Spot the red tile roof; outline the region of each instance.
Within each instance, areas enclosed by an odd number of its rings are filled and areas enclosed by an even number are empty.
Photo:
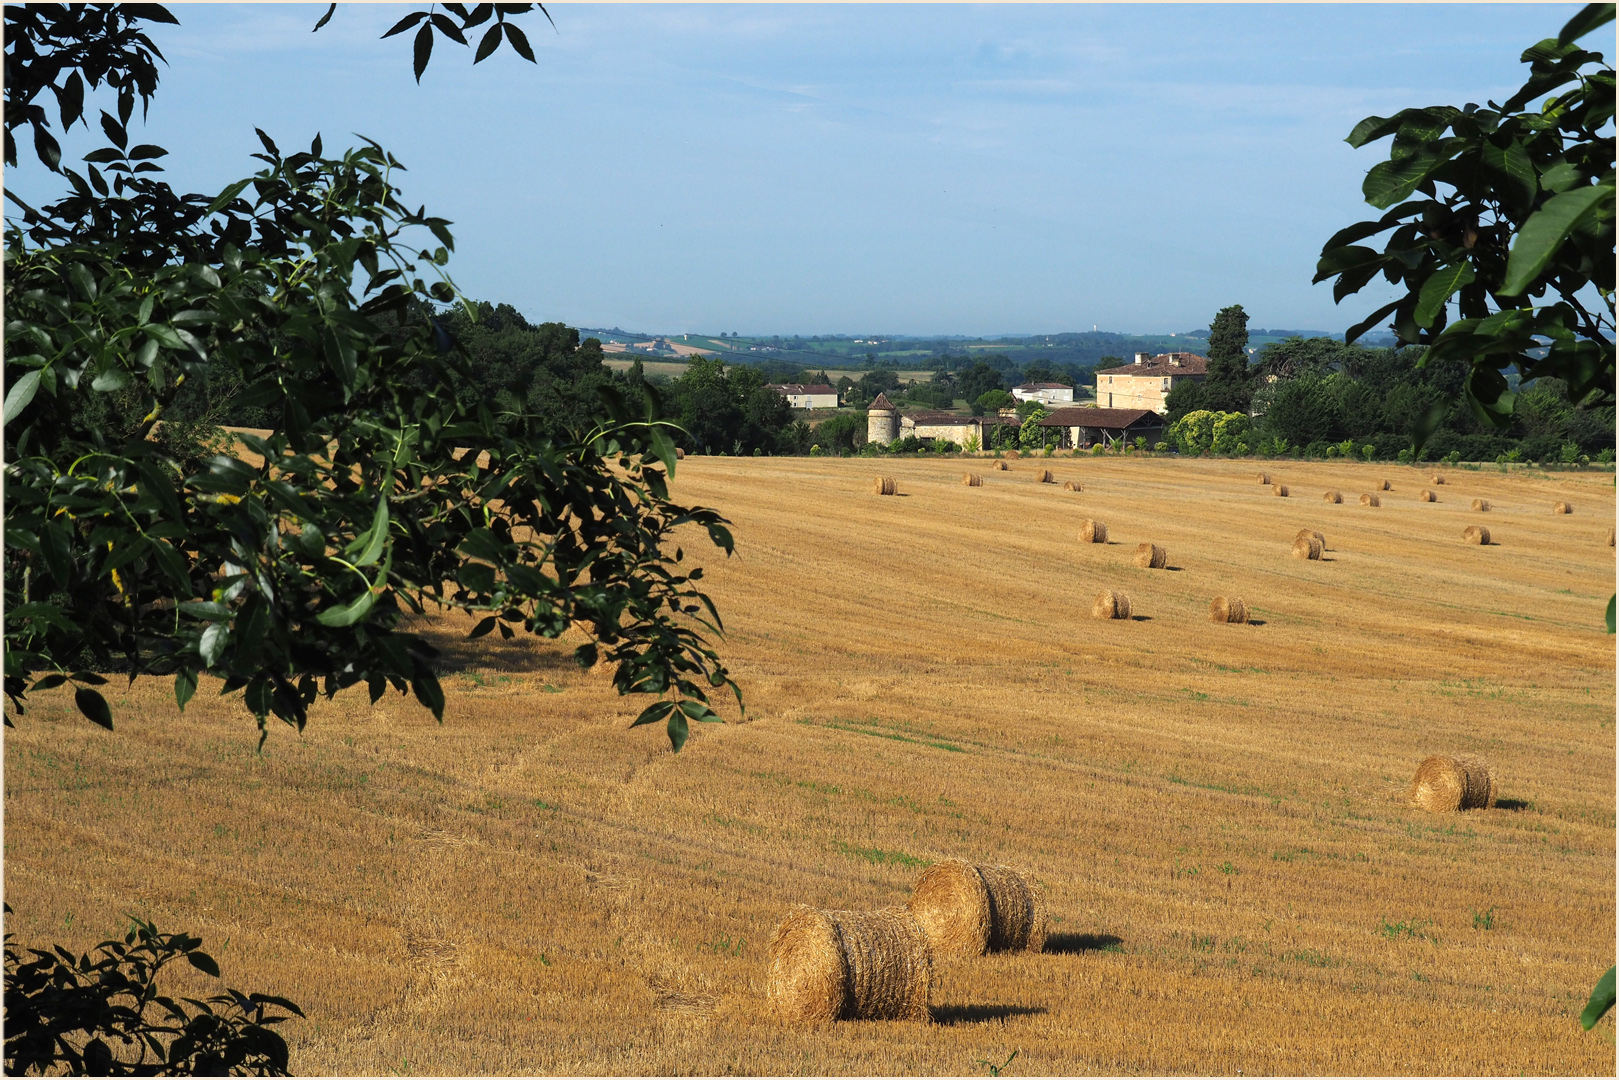
[[[1098,371],[1097,375],[1108,374],[1128,375],[1148,378],[1177,375],[1207,375],[1208,359],[1198,354],[1177,352],[1156,355],[1147,362],[1139,364],[1134,363]]]
[[[894,405],[887,399],[886,394],[880,392],[877,398],[873,401],[869,407],[870,410],[888,411],[892,412],[897,411]]]

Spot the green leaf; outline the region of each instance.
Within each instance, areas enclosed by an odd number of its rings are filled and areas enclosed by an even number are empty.
[[[212,669],[222,653],[229,634],[229,625],[224,622],[212,622],[203,630],[199,642],[199,654],[205,666]]]
[[[413,62],[415,78],[418,84],[429,62],[433,45],[432,27],[430,23],[424,23],[414,39]]]
[[[1442,267],[1431,275],[1421,288],[1414,314],[1415,323],[1424,329],[1431,328],[1436,317],[1456,291],[1475,280],[1475,274],[1470,262],[1465,259],[1458,264]]]
[[[631,728],[655,723],[663,719],[676,709],[676,703],[672,701],[658,701],[646,707],[631,725]]]
[[[532,63],[537,63],[534,53],[525,35],[521,29],[512,23],[500,23],[504,28],[507,39],[518,54]]]
[[[653,427],[650,439],[654,456],[664,465],[670,479],[675,478],[676,458],[674,442],[661,427]]]
[[[317,622],[330,627],[344,627],[352,625],[364,618],[375,602],[375,594],[368,588],[355,599],[346,605],[330,608],[317,615]]]
[[[385,493],[378,500],[372,523],[366,532],[359,535],[344,550],[358,568],[373,565],[380,557],[387,543],[389,532],[389,513],[387,499]]]
[[[1605,619],[1608,633],[1611,635],[1615,634],[1616,618],[1616,599],[1619,599],[1619,593],[1615,596],[1611,596],[1610,601],[1607,607]]]
[[[100,693],[87,687],[78,687],[74,696],[76,706],[82,714],[94,723],[110,731],[113,730],[113,723],[109,707]]]
[[[128,373],[117,367],[110,367],[97,375],[91,382],[91,388],[99,393],[115,392],[129,383]]]
[[[1615,1005],[1616,991],[1615,967],[1611,966],[1606,973],[1601,977],[1593,989],[1588,1002],[1580,1017],[1582,1028],[1588,1031]],[[1610,600],[1609,616],[1610,632],[1612,634],[1613,606]],[[1610,19],[1612,5],[1599,5],[1610,7]]]
[[[216,978],[220,976],[220,970],[216,961],[208,954],[198,951],[192,951],[185,954],[188,961],[194,968]]]
[[[1569,235],[1586,217],[1595,213],[1606,203],[1610,210],[1615,196],[1615,185],[1607,184],[1580,188],[1554,196],[1525,221],[1514,241],[1509,254],[1505,279],[1498,295],[1513,296],[1522,294],[1547,266]]]
[[[94,301],[97,296],[97,288],[93,278],[87,269],[82,263],[74,262],[68,267],[67,276],[83,298],[89,301]]]
[[[3,423],[9,424],[24,410],[34,397],[39,385],[41,373],[38,369],[28,372],[18,379],[6,395],[3,408]]]
[[[179,710],[183,712],[186,705],[194,695],[198,685],[198,676],[196,672],[188,669],[184,669],[176,673],[175,680],[175,696]]]
[[[436,719],[442,723],[445,701],[445,696],[435,674],[425,663],[418,660],[413,665],[413,674],[411,682],[412,690],[418,701],[432,711]]]
[[[326,12],[317,23],[311,32],[316,32],[328,23],[335,12],[337,5],[336,3],[331,3]]]
[[[209,205],[207,211],[210,215],[218,212],[238,197],[247,186],[251,183],[251,179],[244,179],[227,186]]]
[[[1561,45],[1570,44],[1591,31],[1615,19],[1615,3],[1593,3],[1587,5],[1564,25],[1556,41]],[[1612,1003],[1613,972],[1611,968],[1607,977],[1610,995],[1609,1000]]]
[[[490,28],[481,39],[475,54],[474,63],[478,63],[485,59],[495,51],[501,41],[501,24],[497,23]]]
[[[404,17],[383,35],[383,39],[399,34],[427,18],[429,13],[425,11],[416,11]]]

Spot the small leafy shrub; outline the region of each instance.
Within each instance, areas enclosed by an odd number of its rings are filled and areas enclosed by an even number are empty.
[[[823,449],[817,444],[813,444],[810,449],[810,456],[818,457],[823,455]]]
[[[1152,446],[1155,453],[1164,453],[1170,450],[1170,444],[1165,441],[1159,441]]]
[[[303,1012],[285,998],[229,990],[204,1000],[185,998],[183,1004],[158,993],[155,982],[163,968],[182,958],[199,971],[219,977],[218,964],[201,949],[202,940],[183,933],[163,934],[151,923],[132,917],[132,927],[122,940],[107,940],[79,958],[58,944],[52,951],[16,948],[7,933],[4,948],[4,1067],[6,1074],[289,1076],[288,1045],[271,1027]]]
[[[1377,449],[1374,444],[1365,444],[1360,447],[1361,458],[1368,463],[1372,461]]]

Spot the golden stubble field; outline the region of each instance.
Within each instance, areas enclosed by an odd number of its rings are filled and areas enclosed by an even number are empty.
[[[962,488],[962,462],[687,459],[674,490],[733,519],[739,554],[727,563],[695,535],[688,542],[729,625],[725,654],[749,696],[747,722],[705,726],[674,756],[659,729],[625,730],[638,708],[565,660],[570,643],[458,644],[469,622],[449,617],[430,628],[447,650],[445,724],[394,695],[370,708],[361,692],[319,705],[304,737],[278,725],[262,753],[239,701],[201,694],[181,718],[165,684],[112,687],[118,731],[109,735],[74,717],[67,697],[47,693],[5,740],[5,892],[21,942],[93,945],[132,912],[203,935],[234,986],[291,996],[311,1017],[287,1026],[296,1070],[314,1073],[983,1073],[1017,1051],[1010,1073],[1614,1074],[1614,1021],[1582,1034],[1575,1019],[1595,979],[1615,958],[1615,650],[1600,621],[1614,582],[1614,476],[1447,471],[1435,505],[1415,501],[1431,469],[1297,463],[1266,466],[1293,497],[1274,498],[1245,463],[1057,459],[1057,486],[1031,483],[1029,462]],[[1028,867],[1044,882],[1054,922],[1047,952],[940,962],[932,1022],[782,1027],[764,1009],[765,944],[789,904],[858,908],[902,903],[924,863],[949,855]],[[1479,753],[1499,774],[1500,807],[1441,818],[1404,808],[1405,784],[1428,753]],[[1098,587],[1128,591],[1137,619],[1099,623],[1087,614]],[[1216,593],[1243,597],[1260,625],[1211,625],[1206,606]],[[1291,559],[1293,533],[1306,525],[1327,535],[1325,562]],[[1143,539],[1168,548],[1167,570],[1129,565]],[[1113,544],[1078,545],[1081,518],[1106,520]],[[876,468],[898,478],[901,498],[870,494]],[[1355,504],[1383,476],[1394,482],[1378,510]],[[1497,545],[1464,546],[1463,527],[1487,523]]]

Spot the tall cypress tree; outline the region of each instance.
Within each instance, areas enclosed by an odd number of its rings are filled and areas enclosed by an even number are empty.
[[[1220,310],[1210,327],[1208,354],[1209,362],[1207,379],[1203,385],[1200,404],[1202,408],[1214,410],[1247,412],[1252,401],[1246,350],[1248,335],[1246,327],[1248,318],[1241,305],[1233,305]]]

